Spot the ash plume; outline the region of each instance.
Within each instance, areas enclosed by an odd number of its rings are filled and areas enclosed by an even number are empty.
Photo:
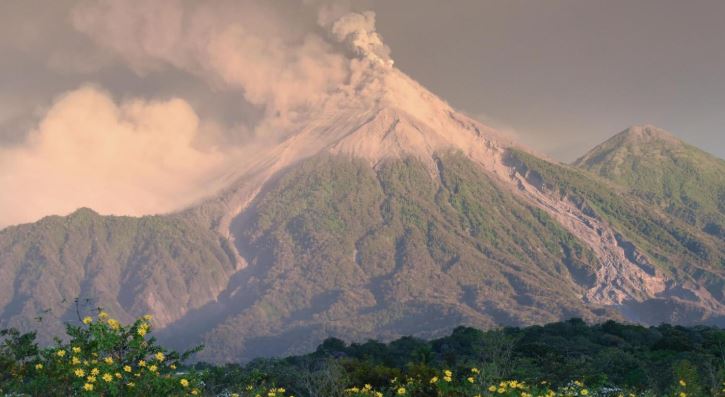
[[[245,148],[269,146],[299,129],[309,111],[365,76],[368,69],[392,65],[390,51],[375,30],[375,13],[368,11],[356,12],[348,5],[339,3],[223,1],[204,3],[179,0],[147,1],[96,0],[64,3],[68,36],[79,35],[89,44],[77,52],[88,57],[56,52],[47,61],[47,67],[78,77],[80,87],[56,94],[58,98],[39,113],[34,127],[23,133],[24,138],[12,145],[0,146],[0,226],[37,220],[44,215],[68,213],[83,205],[107,214],[139,215],[167,212],[183,208],[221,188],[213,182],[222,170],[245,163]],[[175,73],[201,82],[212,93],[238,93],[239,104],[225,103],[230,109],[254,109],[261,115],[255,120],[243,119],[233,126],[197,111],[194,98],[175,95],[158,97],[149,93],[119,96],[92,79],[85,83],[82,76],[102,75],[104,68],[128,68],[138,81],[149,81]],[[237,136],[251,133],[250,139]]]

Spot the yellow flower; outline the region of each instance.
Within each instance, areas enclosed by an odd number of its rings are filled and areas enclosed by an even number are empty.
[[[35,365],[35,369],[37,370],[41,370],[43,368],[43,364],[39,363]]]
[[[471,368],[471,372],[475,374],[476,374],[480,373],[479,369],[474,367],[475,368]]]
[[[446,382],[451,382],[452,380],[452,378],[451,377],[446,375],[446,376],[443,377],[443,380]]]
[[[152,315],[148,314],[147,314],[143,316],[143,319],[147,321],[151,321],[153,317]]]
[[[76,354],[81,352],[81,348],[79,347],[72,347],[72,349],[73,353],[77,353]]]
[[[448,370],[444,370],[444,375],[448,377],[451,377],[452,375],[452,371]]]
[[[111,357],[106,357],[105,359],[104,357],[104,362],[109,365],[113,364],[113,358]]]
[[[117,378],[120,379],[122,378],[122,374],[121,374],[117,372],[113,375]]]
[[[85,375],[85,371],[82,369],[79,368],[74,371],[74,375],[80,378],[84,377]]]
[[[154,372],[156,372],[158,368],[156,365],[152,365],[148,367],[149,371]]]
[[[83,387],[84,390],[87,391],[91,391],[95,388],[94,387],[93,385],[89,383],[85,383]]]
[[[183,377],[180,381],[181,386],[184,387],[188,387],[189,383],[190,382],[186,379],[184,378]]]
[[[98,368],[94,368],[90,371],[91,375],[98,375],[100,372]]]
[[[56,353],[57,356],[60,357],[64,357],[66,355],[66,351],[64,350],[58,350]]]
[[[113,380],[113,376],[111,374],[105,373],[107,374],[102,375],[102,379],[106,382],[111,382]]]
[[[82,322],[87,325],[91,324],[93,320],[92,317],[88,316],[87,316],[83,318]]]
[[[81,361],[78,357],[74,356],[73,356],[71,360],[72,365],[78,365],[82,362]]]
[[[497,387],[493,385],[491,385],[490,387],[489,385],[488,391],[491,392],[495,392],[497,389]]]
[[[476,380],[472,377],[468,377],[467,380],[470,383],[474,383],[475,381]]]
[[[505,393],[506,389],[502,387],[499,387],[497,391],[500,395],[501,394]]]
[[[164,353],[162,352],[157,352],[155,355],[155,359],[160,362],[164,361],[165,357]]]
[[[146,362],[144,360],[140,360],[138,363],[138,364],[140,367],[144,367],[146,366]]]
[[[587,389],[582,389],[580,393],[583,396],[587,396],[589,393]]]
[[[94,376],[88,376],[86,379],[88,383],[92,383],[96,382],[96,377]]]
[[[401,387],[397,389],[397,395],[405,395],[406,393],[406,389],[403,387]]]
[[[679,397],[687,397],[687,394],[684,392],[680,392],[679,395]]]
[[[109,319],[108,321],[108,325],[114,330],[118,330],[120,328],[120,324],[117,320],[113,319]]]
[[[233,393],[229,396],[232,397],[239,397],[241,396],[237,393]]]
[[[680,378],[679,383],[680,385],[684,387],[687,385],[685,381],[681,379]]]
[[[145,328],[138,327],[137,334],[142,337],[146,335],[147,331]]]
[[[133,382],[128,382],[127,385],[128,387],[133,388],[135,385],[135,383]]]
[[[168,366],[172,369],[176,369],[177,368],[175,364],[172,364]]]
[[[129,372],[129,374],[132,370],[132,369],[129,365],[125,365],[123,368],[123,369],[125,372]]]
[[[102,320],[106,320],[109,316],[105,311],[101,311],[98,315],[98,318]]]
[[[198,389],[193,389],[191,392],[192,395],[197,395],[198,393]]]
[[[439,379],[437,376],[435,376],[430,379],[430,383],[433,384],[437,383]]]

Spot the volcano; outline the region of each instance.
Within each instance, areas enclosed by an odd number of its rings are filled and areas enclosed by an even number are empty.
[[[172,214],[138,217],[102,216],[89,209],[0,230],[0,327],[33,328],[39,312],[44,314],[41,336],[57,335],[63,321],[75,321],[74,298],[88,299],[124,321],[151,312],[164,340],[178,346],[205,343],[202,359],[220,362],[309,351],[324,338],[332,336],[357,341],[373,338],[388,340],[403,335],[438,336],[461,324],[482,327],[535,324],[577,317],[592,321],[615,319],[651,324],[660,322],[725,324],[724,277],[725,162],[686,144],[653,126],[635,126],[597,147],[570,166],[549,160],[455,109],[383,59],[365,56],[355,61],[350,80],[295,116],[295,126],[276,143],[263,146],[213,184],[225,187],[194,206]],[[666,174],[651,163],[653,152],[669,161]]]

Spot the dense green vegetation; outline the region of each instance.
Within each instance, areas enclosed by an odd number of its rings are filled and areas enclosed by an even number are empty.
[[[456,328],[450,335],[432,340],[404,337],[385,344],[373,340],[349,344],[337,338],[328,338],[312,353],[284,358],[256,359],[246,364],[211,365],[203,363],[183,364],[198,348],[182,354],[164,349],[151,336],[153,319],[147,315],[125,326],[101,310],[96,317],[85,317],[75,325],[67,325],[67,337],[46,348],[37,347],[34,333],[23,334],[13,330],[0,331],[0,395],[59,396],[80,395],[95,396],[170,395],[306,397],[367,396],[379,397],[406,396],[429,397],[490,396],[664,396],[687,397],[722,396],[725,377],[725,331],[717,328],[669,326],[645,327],[609,321],[598,325],[588,325],[580,319],[523,328],[510,327],[486,331],[465,327]]]
[[[200,395],[202,383],[199,374],[180,370],[181,364],[200,348],[193,349],[182,354],[164,349],[150,336],[152,316],[147,315],[135,320],[132,324],[124,325],[98,308],[97,317],[86,316],[77,320],[78,325],[67,324],[65,338],[55,337],[55,343],[50,347],[40,348],[35,341],[35,332],[23,334],[14,329],[0,329],[0,395],[10,396],[166,396]]]
[[[240,356],[249,358],[265,354],[287,354],[311,349],[327,335],[345,336],[358,340],[383,335],[391,337],[422,332],[435,337],[451,330],[451,324],[468,324],[483,328],[501,324],[525,324],[578,316],[592,320],[617,315],[611,310],[585,305],[581,299],[584,289],[593,282],[598,260],[591,250],[545,212],[528,203],[484,172],[460,153],[449,153],[438,158],[437,176],[416,159],[386,162],[374,170],[364,161],[332,156],[318,156],[302,163],[287,172],[255,201],[235,230],[235,239],[250,266],[240,273],[240,290],[256,291],[257,296],[233,298],[220,309],[231,308],[220,324],[198,341],[208,345],[202,357],[217,360],[232,360]]]
[[[696,226],[711,235],[721,239],[725,238],[725,161],[681,141],[669,133],[651,126],[637,126],[625,131],[599,145],[575,162],[576,166],[597,174],[626,187],[649,203],[661,208],[671,215],[691,225]]]
[[[576,168],[550,163],[524,152],[515,150],[511,152],[513,160],[518,163],[523,172],[534,173],[545,182],[545,189],[559,197],[565,197],[577,202],[580,207],[605,219],[610,223],[624,236],[647,254],[658,267],[676,279],[687,280],[694,276],[699,284],[705,286],[718,299],[723,298],[724,290],[722,271],[725,267],[725,246],[719,238],[701,231],[698,227],[668,216],[663,211],[628,193],[628,188],[594,176],[588,172]]]
[[[304,395],[310,379],[318,379],[321,387],[326,374],[333,372],[343,388],[370,384],[376,390],[387,388],[391,379],[430,379],[441,375],[444,370],[451,370],[456,378],[464,382],[471,373],[470,368],[478,369],[484,385],[497,384],[504,379],[515,379],[534,386],[544,380],[555,388],[565,386],[575,379],[600,392],[594,395],[617,395],[624,391],[653,396],[675,395],[681,391],[679,380],[685,380],[688,396],[720,395],[725,374],[725,330],[707,327],[684,327],[665,325],[650,327],[623,324],[612,321],[590,326],[577,318],[568,321],[539,326],[482,331],[465,327],[456,328],[450,336],[428,341],[407,336],[386,344],[375,341],[348,344],[338,339],[328,339],[311,354],[280,359],[258,359],[247,364],[216,367],[198,364],[196,368],[208,371],[204,381],[211,392],[222,392],[227,385],[261,380],[284,387],[298,395]],[[421,396],[434,395],[433,388],[422,388]],[[611,394],[601,394],[603,389],[612,389]]]
[[[148,312],[151,306],[164,308],[164,313],[157,312],[158,321],[167,322],[179,317],[183,313],[215,298],[217,291],[223,288],[235,267],[235,259],[227,241],[212,231],[203,229],[177,215],[133,217],[102,216],[89,209],[80,209],[66,217],[50,216],[35,223],[8,227],[0,232],[0,326],[30,330],[37,325],[36,318],[43,317],[43,326],[39,330],[39,337],[46,342],[64,330],[63,322],[74,318],[76,314],[69,303],[78,297],[89,298],[114,312],[121,321],[131,321],[136,314]]]

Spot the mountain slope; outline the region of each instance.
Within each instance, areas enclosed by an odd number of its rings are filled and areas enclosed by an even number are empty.
[[[642,125],[629,128],[597,146],[576,161],[574,165],[625,186],[650,203],[657,205],[670,214],[719,238],[725,239],[725,161],[687,144],[665,131],[649,125]]]
[[[90,299],[90,309],[101,305],[121,320],[128,321],[145,312],[155,313],[157,326],[163,326],[177,320],[189,310],[215,298],[237,266],[232,247],[217,235],[177,216],[150,216],[141,218],[101,216],[88,209],[81,209],[66,217],[51,216],[32,224],[9,227],[0,232],[0,326],[18,326],[25,329],[37,328],[35,317],[43,316],[40,336],[44,338],[60,334],[63,321],[77,320],[73,300],[79,297],[82,309],[88,309],[85,299]]]
[[[725,188],[717,170],[702,177],[713,186],[696,190],[679,191],[677,205],[699,203],[692,223],[663,199],[658,207],[650,204],[659,190],[640,191],[616,178],[594,175],[594,165],[609,154],[627,164],[630,154],[615,155],[619,144],[578,162],[593,171],[546,161],[454,109],[398,70],[384,64],[360,62],[350,81],[297,117],[297,125],[277,143],[256,147],[220,181],[227,188],[197,205],[175,214],[137,218],[100,216],[89,210],[0,230],[0,326],[32,327],[32,317],[51,307],[47,330],[59,328],[61,320],[73,320],[72,299],[86,296],[124,320],[150,311],[167,341],[184,346],[205,342],[204,359],[226,361],[303,351],[332,335],[348,339],[391,338],[406,334],[437,335],[463,323],[480,327],[545,322],[577,316],[590,320],[620,318],[649,323],[669,322],[725,324],[725,246],[710,225],[718,216],[720,196],[712,202],[712,194]],[[692,170],[712,169],[711,158],[690,157]]]
[[[600,306],[584,304],[579,297],[592,282],[598,262],[592,251],[540,209],[523,201],[459,152],[436,156],[439,177],[433,178],[419,159],[387,161],[374,169],[362,161],[324,155],[307,160],[286,173],[258,198],[232,228],[240,251],[249,265],[222,298],[166,332],[178,335],[186,331],[200,332],[207,347],[203,357],[228,360],[311,349],[323,337],[331,335],[359,340],[374,337],[390,337],[412,333],[438,335],[461,323],[488,327],[498,324],[523,324],[577,316],[593,320],[617,315]],[[192,324],[209,324],[209,329],[195,331]]]
[[[623,188],[575,168],[550,163],[520,151],[513,151],[511,161],[517,174],[534,182],[537,190],[559,202],[569,202],[584,213],[615,230],[613,238],[622,249],[630,262],[654,277],[642,285],[659,284],[647,294],[634,298],[630,297],[619,301],[620,310],[632,320],[653,323],[665,318],[673,322],[700,322],[712,317],[711,321],[721,324],[723,312],[723,297],[725,293],[725,246],[719,238],[703,232],[698,228],[678,219],[640,199]],[[612,284],[621,285],[621,279],[603,277]],[[615,273],[626,274],[632,272],[619,268]]]

